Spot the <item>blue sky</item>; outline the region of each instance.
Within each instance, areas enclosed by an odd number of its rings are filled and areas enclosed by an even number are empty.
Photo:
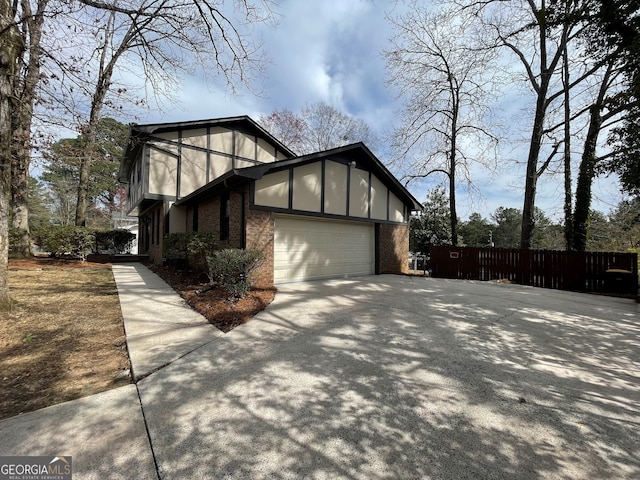
[[[245,92],[235,97],[213,81],[207,85],[199,75],[184,78],[175,94],[179,102],[166,103],[163,110],[151,109],[140,116],[139,123],[170,122],[249,114],[255,119],[276,109],[286,108],[295,112],[308,103],[323,101],[351,115],[365,120],[378,135],[383,137],[397,122],[400,105],[394,92],[387,87],[385,65],[381,52],[388,47],[392,30],[384,15],[398,13],[400,6],[394,2],[366,0],[325,0],[318,2],[295,0],[282,0],[276,8],[277,26],[261,26],[251,34],[262,43],[269,62],[255,86],[263,92],[259,97]],[[498,170],[492,171],[476,167],[471,174],[481,195],[468,195],[462,185],[458,191],[458,214],[465,220],[471,212],[479,212],[486,218],[499,206],[521,208],[527,142],[507,142],[503,145]],[[532,118],[526,111],[527,99],[522,93],[511,90],[500,105],[503,124],[520,126],[520,133],[514,133],[511,139],[520,134],[525,138]],[[562,221],[562,195],[561,178],[543,176],[539,182],[537,205],[557,221]],[[605,178],[594,185],[594,207],[606,213],[623,199],[616,182]],[[425,200],[427,190],[443,180],[435,177],[428,182],[408,186],[418,200]],[[382,151],[380,155],[382,162],[389,160]]]

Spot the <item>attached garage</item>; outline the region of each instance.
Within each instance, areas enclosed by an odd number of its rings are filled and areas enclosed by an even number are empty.
[[[201,231],[219,233],[218,248],[256,249],[264,254],[264,263],[251,275],[254,285],[267,287],[282,283],[377,274],[406,272],[409,247],[409,219],[412,211],[420,209],[420,203],[409,193],[364,144],[358,143],[297,157],[281,148],[280,144],[247,119],[228,119],[190,126],[199,128],[189,134],[176,126],[178,139],[168,139],[154,134],[156,126],[149,127],[146,151],[155,144],[175,146],[180,183],[173,198],[155,195],[139,207],[166,202],[164,233]],[[223,141],[216,143],[221,126],[225,126]],[[154,155],[154,163],[165,161],[165,157]],[[201,186],[202,172],[206,173],[207,183]],[[256,138],[253,146],[248,144],[251,134]],[[153,172],[159,176],[164,170],[158,167]],[[161,259],[159,252],[152,260]]]
[[[279,283],[336,277],[340,277],[373,274],[375,266],[375,235],[374,224],[369,222],[353,222],[283,215],[274,217],[274,282]]]

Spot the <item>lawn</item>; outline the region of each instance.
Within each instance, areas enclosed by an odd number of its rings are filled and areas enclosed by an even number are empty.
[[[35,259],[24,261],[9,261],[9,283],[13,306],[9,312],[3,312],[3,323],[0,335],[0,374],[3,378],[0,393],[0,418],[8,417],[54,404],[100,392],[130,383],[128,374],[129,363],[121,314],[117,292],[110,266],[89,263],[55,261],[48,259]]]
[[[0,374],[2,381],[0,392],[0,419],[115,388],[131,382],[124,327],[117,291],[110,264],[40,258],[9,261],[10,294],[14,302],[10,312],[2,312],[3,322],[0,332]],[[241,301],[229,302],[227,294],[217,288],[207,289],[207,280],[192,273],[164,267],[155,267],[155,271],[181,295],[189,305],[207,318],[211,324],[226,332],[247,321],[272,302],[276,289],[253,290]]]

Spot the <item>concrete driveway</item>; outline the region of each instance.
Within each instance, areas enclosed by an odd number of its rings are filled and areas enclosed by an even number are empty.
[[[637,305],[629,300],[530,288],[521,286],[386,275],[280,286],[276,301],[250,323],[208,343],[140,381],[137,385],[160,477],[176,479],[269,478],[281,479],[538,478],[640,478],[640,331]]]

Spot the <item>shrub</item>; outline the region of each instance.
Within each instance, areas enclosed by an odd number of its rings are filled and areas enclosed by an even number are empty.
[[[207,257],[215,251],[217,244],[217,232],[196,232],[191,235],[187,242],[187,261],[190,267],[195,270],[201,272],[207,272]]]
[[[95,233],[95,253],[125,253],[130,252],[132,242],[137,236],[128,230],[120,229],[114,229],[116,230],[99,231]]]
[[[95,232],[85,227],[61,226],[48,225],[40,228],[33,235],[35,242],[44,251],[48,252],[55,257],[70,256],[85,259],[87,254],[91,253],[95,245]]]
[[[236,300],[245,296],[251,287],[250,276],[255,269],[260,266],[264,258],[262,252],[255,250],[226,249],[216,251],[207,256],[208,273],[211,283],[216,283],[227,292],[232,299]]]
[[[217,232],[194,232],[192,233],[173,233],[166,235],[164,239],[163,254],[164,258],[172,262],[179,261],[186,262],[193,270],[203,271],[207,271],[207,256],[216,250],[217,240]]]
[[[169,260],[186,260],[187,256],[187,247],[188,239],[190,234],[184,233],[171,233],[166,235],[165,235],[163,243],[163,257]]]

